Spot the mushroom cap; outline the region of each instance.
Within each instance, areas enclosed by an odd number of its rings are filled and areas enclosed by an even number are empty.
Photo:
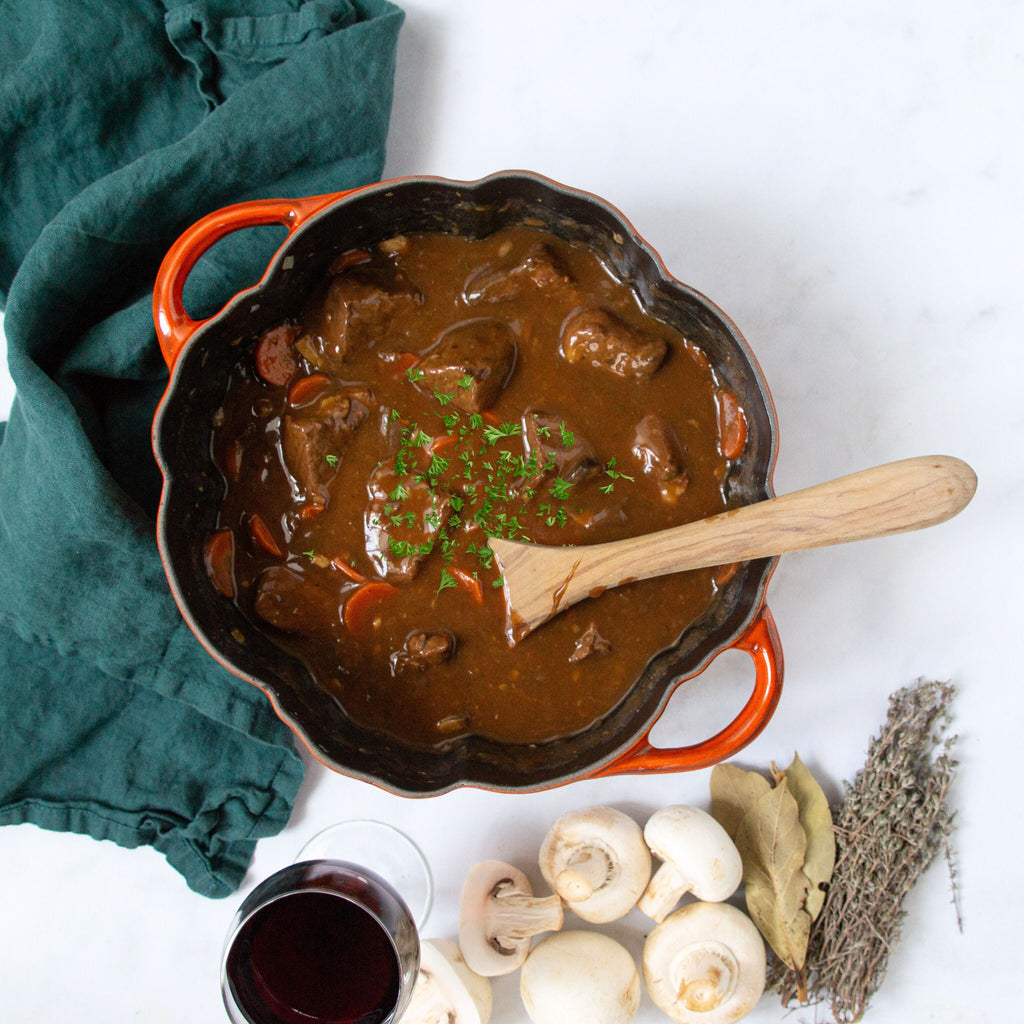
[[[590,922],[602,923],[620,919],[633,908],[650,879],[651,856],[640,827],[631,817],[612,807],[594,806],[567,812],[560,816],[548,832],[540,849],[539,866],[545,880],[577,915]]]
[[[459,946],[469,968],[478,974],[488,977],[509,973],[521,966],[527,957],[534,933],[559,929],[562,923],[561,904],[557,897],[534,898],[531,884],[524,872],[512,865],[497,859],[477,863],[467,875],[462,890],[460,910]]]
[[[738,1020],[753,1009],[764,990],[766,979],[766,953],[763,939],[753,922],[740,910],[727,903],[694,902],[674,912],[652,930],[645,943],[643,954],[644,982],[652,1001],[678,1024],[724,1024]]]
[[[741,857],[728,833],[711,815],[699,808],[686,805],[673,805],[654,813],[644,827],[644,837],[652,852],[663,861],[671,865],[689,884],[682,890],[692,892],[698,899],[716,902],[726,899],[736,891],[742,879],[743,870]]]
[[[535,946],[523,966],[520,977],[520,992],[528,1015],[535,1024],[628,1024],[637,1013],[641,992],[640,974],[632,956],[619,942],[597,932],[569,930],[549,936]]]
[[[492,1010],[492,996],[490,980],[471,971],[465,962],[457,944],[451,940],[435,938],[421,942],[420,965],[412,998],[401,1019],[404,1024],[487,1024]]]

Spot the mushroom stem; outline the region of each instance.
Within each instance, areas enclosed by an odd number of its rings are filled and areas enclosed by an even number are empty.
[[[647,888],[639,900],[637,905],[643,913],[660,923],[676,905],[684,894],[690,890],[692,883],[671,863],[666,861],[654,873]]]
[[[495,948],[502,950],[542,932],[560,930],[563,920],[562,900],[556,893],[543,897],[536,897],[517,888],[514,881],[509,877],[498,882],[492,891],[492,898],[488,905],[486,929],[488,939]]]
[[[612,862],[605,851],[593,846],[580,849],[573,855],[555,879],[555,890],[568,904],[577,903],[590,898],[597,889],[603,886],[612,873]]]
[[[697,947],[683,950],[672,965],[673,982],[678,990],[680,1000],[687,1009],[697,1012],[705,1012],[716,1008],[731,996],[739,969],[736,960],[728,948],[720,943],[706,942]]]
[[[538,862],[544,879],[576,915],[590,922],[603,923],[619,919],[631,911],[650,879],[651,855],[640,826],[627,814],[609,806],[592,806],[562,814],[548,831],[539,852]]]
[[[764,989],[766,980],[766,958],[764,941],[756,926],[743,912],[726,903],[701,901],[688,904],[671,914],[651,931],[645,942],[643,956],[644,981],[652,1001],[678,1024],[734,1024],[754,1008]]]
[[[491,977],[509,973],[521,966],[529,951],[532,937],[540,932],[560,930],[563,920],[562,899],[554,893],[544,897],[534,897],[528,876],[515,866],[499,860],[488,860],[473,866],[464,882],[460,904],[459,945],[468,968],[481,975]]]

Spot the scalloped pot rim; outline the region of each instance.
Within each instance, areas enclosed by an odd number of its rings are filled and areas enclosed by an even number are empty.
[[[686,630],[675,647],[654,657],[629,695],[603,720],[578,735],[542,744],[505,744],[473,736],[428,751],[358,727],[313,683],[304,667],[270,642],[229,603],[213,599],[198,550],[214,522],[222,482],[209,453],[209,423],[221,401],[234,343],[284,318],[338,253],[415,230],[454,230],[485,235],[505,223],[535,222],[559,235],[592,243],[617,274],[630,276],[645,303],[658,303],[658,316],[696,318],[710,339],[706,350],[716,371],[739,396],[748,420],[748,448],[725,481],[738,504],[773,497],[772,478],[778,449],[776,412],[762,371],[738,328],[712,301],[670,275],[660,258],[619,211],[604,199],[528,171],[505,171],[467,182],[429,176],[400,178],[333,195],[252,201],[216,210],[184,232],[163,260],[154,289],[154,323],[171,376],[153,422],[154,452],[164,479],[157,524],[158,545],[172,593],[186,622],[210,654],[228,670],[264,691],[277,713],[315,757],[331,769],[406,796],[437,795],[465,785],[501,792],[529,792],[601,775],[680,771],[708,766],[730,757],[760,733],[776,708],[782,685],[782,653],[765,595],[777,558],[744,563],[702,620]],[[647,737],[679,683],[701,672],[723,649],[745,650],[755,663],[755,688],[732,722],[713,736],[689,747],[656,748]],[[214,316],[194,321],[183,308],[184,282],[211,245],[233,232],[261,224],[282,224],[289,232],[257,284],[238,293]]]

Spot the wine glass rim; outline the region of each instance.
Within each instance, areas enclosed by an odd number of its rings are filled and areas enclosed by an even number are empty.
[[[318,860],[331,860],[347,862],[383,881],[398,895],[419,929],[423,927],[433,907],[434,891],[433,879],[426,856],[417,842],[408,834],[394,825],[379,819],[362,817],[334,822],[313,835],[300,849],[296,858],[296,863]],[[393,848],[404,851],[401,868],[405,878],[393,871],[365,868],[365,850],[355,862],[331,853],[330,846],[335,837],[346,837],[357,845],[375,833],[386,835],[388,844]]]

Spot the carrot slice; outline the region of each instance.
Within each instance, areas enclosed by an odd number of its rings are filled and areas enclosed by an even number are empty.
[[[368,262],[371,258],[371,253],[364,249],[351,249],[337,256],[330,266],[328,272],[331,276],[337,274],[350,267]]]
[[[329,379],[325,374],[315,373],[301,378],[292,385],[288,394],[288,401],[291,406],[299,406],[307,404],[320,394],[324,387],[329,383]]]
[[[234,536],[231,530],[224,529],[213,532],[207,539],[204,546],[204,563],[208,576],[219,593],[228,598],[234,598],[236,593],[234,577]]]
[[[311,501],[302,506],[298,513],[299,517],[304,520],[313,520],[325,510],[325,505],[319,502]]]
[[[342,613],[344,625],[354,634],[365,632],[372,628],[375,617],[381,602],[396,593],[398,588],[384,581],[369,581],[358,586],[345,601]]]
[[[332,565],[350,579],[358,583],[364,583],[368,580],[351,565],[339,557],[336,557],[330,560]]]
[[[280,324],[264,332],[255,350],[255,362],[257,373],[266,383],[279,386],[286,385],[298,368],[298,363],[291,345],[299,329],[293,324]]]
[[[479,604],[483,604],[484,600],[484,593],[483,586],[478,578],[452,566],[449,571],[459,584],[468,590],[474,601]]]
[[[683,346],[685,352],[696,362],[700,369],[706,371],[710,370],[710,363],[708,358],[702,349],[687,339]]]
[[[429,445],[427,451],[431,454],[441,452],[458,443],[459,438],[454,435],[444,434],[433,439]]]
[[[739,568],[739,563],[733,563],[726,564],[717,568],[714,574],[713,579],[715,586],[720,588],[726,585],[735,575]]]
[[[747,423],[745,414],[736,397],[732,392],[720,388],[716,393],[716,402],[718,423],[720,452],[726,459],[736,459],[744,452],[747,438]]]
[[[236,482],[240,479],[243,456],[243,447],[240,441],[236,440],[226,446],[223,459],[225,474],[230,482]]]
[[[254,514],[250,519],[249,523],[251,535],[255,543],[267,553],[276,558],[283,558],[283,551],[267,525],[258,514]]]
[[[406,352],[398,354],[389,360],[386,371],[390,376],[397,380],[401,380],[407,376],[409,370],[416,366],[420,360],[420,356],[413,353]]]

